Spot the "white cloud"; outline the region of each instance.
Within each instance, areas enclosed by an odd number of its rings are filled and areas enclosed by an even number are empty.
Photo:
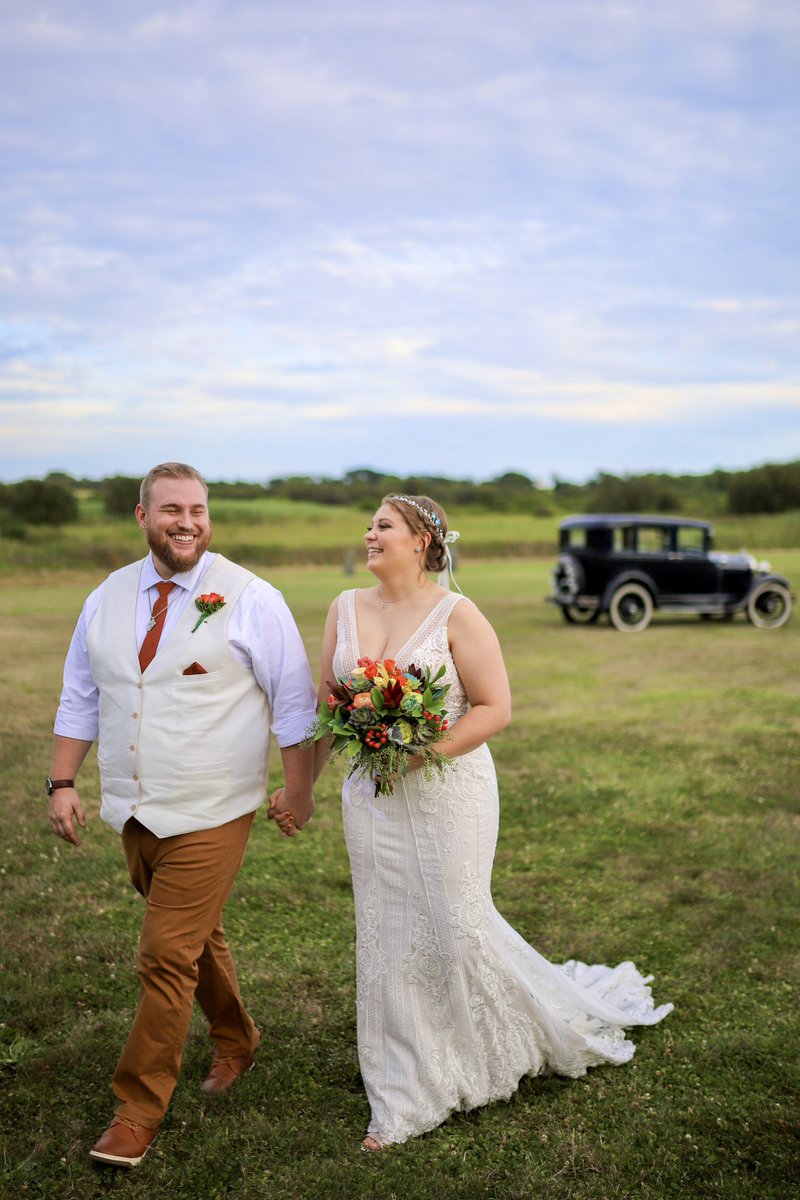
[[[6,5],[5,28],[3,32],[18,46],[45,52],[74,50],[81,45],[81,31],[76,25],[54,17],[44,11],[30,12],[30,6],[25,4],[19,17],[13,13],[14,4]]]
[[[173,5],[171,10],[154,12],[136,23],[131,31],[133,38],[146,42],[179,39],[189,39],[216,34],[221,26],[214,14],[214,6],[200,2],[182,6]]]
[[[355,445],[367,411],[393,431],[404,413],[473,430],[475,463],[490,453],[505,465],[547,424],[557,451],[571,429],[574,454],[619,453],[621,429],[657,433],[665,454],[705,453],[691,426],[695,418],[717,422],[720,448],[767,445],[763,414],[769,411],[775,441],[790,445],[782,422],[796,421],[797,263],[792,202],[797,189],[796,70],[793,61],[800,11],[790,0],[677,0],[669,5],[581,0],[379,5],[371,2],[166,0],[145,6],[70,4],[45,7],[9,0],[3,5],[0,158],[0,316],[8,347],[0,383],[4,420],[34,454],[33,413],[41,449],[80,405],[89,405],[101,456],[104,436],[132,452],[143,424],[203,438],[235,459],[239,429],[254,437],[266,422],[291,433],[291,446],[322,461],[338,440]]]
[[[792,411],[800,409],[800,378],[791,378],[743,383],[735,380],[709,382],[690,380],[665,386],[609,380],[564,380],[545,378],[536,372],[503,368],[489,368],[480,364],[461,364],[450,368],[449,375],[491,391],[497,399],[471,406],[470,411],[481,411],[500,417],[532,420],[542,416],[568,422],[580,421],[603,425],[629,424],[658,426],[668,423],[682,423],[699,412],[725,414],[738,409],[768,408]]]

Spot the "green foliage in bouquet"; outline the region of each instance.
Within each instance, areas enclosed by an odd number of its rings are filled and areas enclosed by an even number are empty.
[[[403,672],[392,659],[377,661],[364,657],[348,676],[328,684],[330,691],[327,701],[321,704],[317,719],[308,737],[312,742],[328,736],[332,739],[330,757],[344,756],[348,761],[348,774],[360,774],[374,779],[376,795],[392,793],[395,779],[406,774],[411,756],[421,756],[426,779],[435,771],[443,772],[453,761],[434,747],[447,738],[448,722],[444,701],[450,686],[439,682],[446,672],[443,665],[434,673],[430,667],[418,668],[412,664]]]

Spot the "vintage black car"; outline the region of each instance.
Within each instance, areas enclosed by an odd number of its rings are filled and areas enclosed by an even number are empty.
[[[770,572],[769,563],[758,563],[746,552],[731,554],[712,551],[712,525],[705,521],[643,515],[611,514],[570,516],[560,523],[560,554],[553,576],[555,595],[550,599],[559,606],[564,619],[571,623],[592,623],[606,612],[617,631],[638,633],[648,627],[654,611],[698,613],[703,619],[728,618],[742,612],[758,628],[775,628],[784,624],[790,616],[793,598],[788,579]]]

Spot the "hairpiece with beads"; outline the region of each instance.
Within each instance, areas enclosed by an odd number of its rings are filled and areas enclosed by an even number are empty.
[[[416,501],[404,495],[391,495],[389,499],[404,503],[414,508],[434,527],[434,531],[439,538],[442,539],[442,521],[435,513],[431,512],[423,507]]]
[[[391,495],[388,499],[404,503],[414,508],[432,525],[435,537],[443,544],[446,561],[446,567],[438,576],[439,585],[449,589],[451,580],[459,593],[463,593],[453,574],[453,557],[449,546],[461,537],[457,530],[450,530],[447,534],[443,534],[443,524],[440,518],[434,513],[426,509],[413,499],[403,495]]]

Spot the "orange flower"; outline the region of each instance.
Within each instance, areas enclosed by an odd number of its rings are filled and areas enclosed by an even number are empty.
[[[195,599],[195,606],[201,615],[191,631],[193,633],[198,629],[203,622],[218,611],[225,606],[225,600],[223,595],[214,592],[201,595]]]
[[[353,708],[374,708],[371,698],[371,694],[368,692],[363,692],[355,694],[353,701]]]

